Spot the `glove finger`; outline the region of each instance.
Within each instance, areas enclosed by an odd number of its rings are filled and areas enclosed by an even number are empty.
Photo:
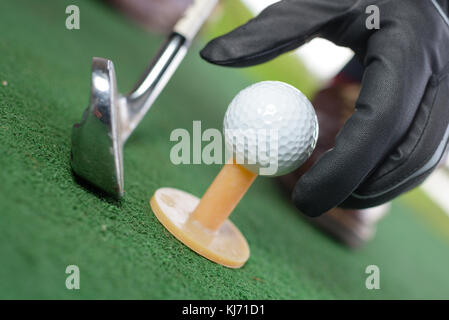
[[[422,74],[422,64],[426,63],[423,57],[417,53],[419,48],[414,49],[409,43],[402,43],[398,35],[397,46],[385,47],[379,39],[385,39],[385,35],[381,37],[374,37],[370,40],[368,54],[366,58],[366,67],[360,94],[356,104],[356,111],[343,127],[336,139],[335,147],[323,155],[315,164],[298,182],[293,193],[293,201],[302,212],[310,216],[317,216],[337,206],[349,197],[352,193],[399,142],[404,136],[412,122],[430,75]],[[414,78],[412,83],[403,80]],[[420,65],[416,63],[415,58],[421,61]],[[407,55],[397,51],[402,49]]]
[[[354,5],[354,1],[348,0],[285,0],[276,3],[266,8],[258,16],[247,23],[224,35],[210,41],[200,53],[201,57],[207,61],[219,65],[237,67],[243,67],[258,64],[270,60],[283,53],[298,47],[315,35],[328,24],[344,14]]]
[[[400,194],[417,186],[437,167],[443,156],[449,140],[449,110],[448,106],[449,96],[449,65],[438,75],[432,76],[427,86],[426,92],[411,126],[408,131],[406,136],[390,155],[371,173],[369,177],[341,206],[353,208],[364,208],[378,205],[390,200]]]

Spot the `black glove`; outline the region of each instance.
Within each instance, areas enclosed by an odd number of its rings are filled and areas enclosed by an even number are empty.
[[[449,0],[284,0],[267,8],[257,17],[227,34],[211,41],[201,52],[201,57],[212,63],[224,66],[241,67],[263,63],[285,52],[298,47],[314,37],[319,36],[352,49],[365,67],[361,91],[356,104],[354,113],[337,136],[334,148],[325,153],[297,183],[293,195],[293,201],[300,210],[310,216],[317,216],[336,206],[359,209],[381,204],[418,185],[434,170],[444,153],[449,136],[449,21],[447,17]],[[366,21],[370,14],[365,11],[369,5],[376,5],[380,10],[380,30],[366,28]]]

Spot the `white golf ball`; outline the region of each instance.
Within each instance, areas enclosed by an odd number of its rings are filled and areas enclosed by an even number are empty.
[[[250,86],[239,92],[229,105],[224,120],[224,134],[227,153],[233,156],[236,162],[253,172],[262,175],[278,176],[293,171],[306,161],[315,147],[318,135],[318,124],[316,115],[313,107],[309,100],[296,88],[283,82],[273,81],[263,81]]]

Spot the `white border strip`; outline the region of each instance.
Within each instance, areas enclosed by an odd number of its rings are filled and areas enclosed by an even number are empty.
[[[438,11],[441,16],[448,26],[449,26],[449,19],[446,14],[441,7],[437,2],[436,0],[432,0],[432,2],[435,7]]]
[[[433,201],[449,216],[449,199],[448,195],[449,185],[449,175],[445,173],[443,169],[439,169],[432,173],[421,186],[421,187],[429,197]]]

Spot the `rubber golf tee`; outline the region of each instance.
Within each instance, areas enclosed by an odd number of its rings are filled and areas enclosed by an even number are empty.
[[[198,222],[203,226],[211,230],[218,230],[223,223],[228,217],[251,185],[258,175],[246,169],[242,166],[234,163],[231,159],[223,167],[201,199],[199,204],[189,218]]]

